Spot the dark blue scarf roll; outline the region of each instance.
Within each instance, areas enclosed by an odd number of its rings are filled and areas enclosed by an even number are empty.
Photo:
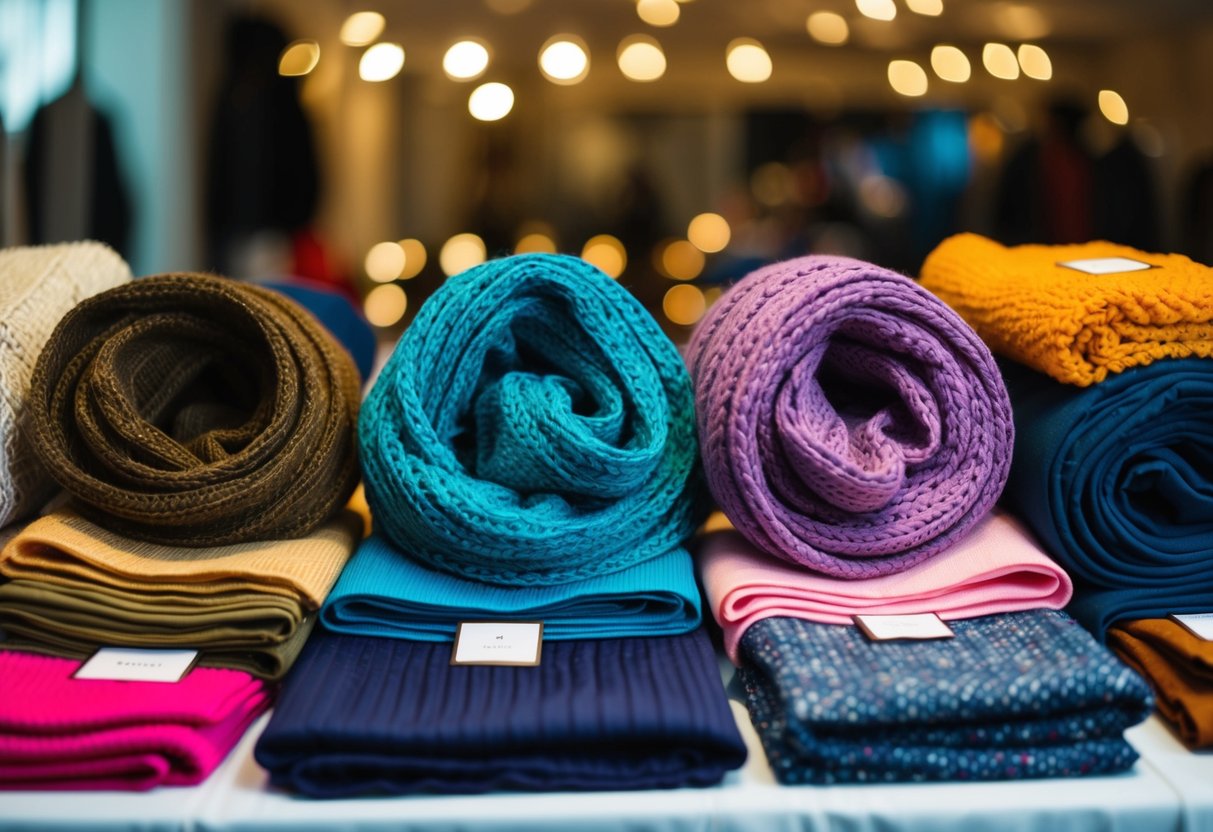
[[[722,687],[715,657],[703,631],[680,636],[631,639],[545,642],[540,667],[450,666],[451,645],[316,632],[287,680],[270,723],[256,745],[255,759],[269,771],[271,784],[314,797],[425,792],[467,794],[503,789],[535,791],[576,790],[622,790],[711,785],[744,762],[746,753]]]
[[[777,779],[784,784],[873,781],[992,780],[1105,774],[1127,770],[1138,756],[1123,738],[1123,731],[1146,717],[1152,702],[1147,684],[1063,612],[1039,610],[949,622],[956,638],[946,640],[871,642],[854,626],[818,624],[791,618],[768,618],[750,627],[741,638],[742,670],[748,707]]]

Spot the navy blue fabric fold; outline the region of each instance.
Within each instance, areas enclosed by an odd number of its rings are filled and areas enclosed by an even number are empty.
[[[744,762],[746,752],[725,696],[713,651],[702,630],[681,636],[635,639],[545,642],[539,667],[449,666],[450,645],[333,634],[318,630],[289,676],[270,722],[257,743],[254,757],[269,773],[273,785],[315,797],[426,792],[456,794],[505,789],[534,791],[668,788],[711,785]]]
[[[820,624],[792,618],[767,618],[747,629],[740,642],[743,664],[739,672],[752,718],[777,779],[783,783],[835,783],[865,781],[992,780],[1105,774],[1127,770],[1138,757],[1122,732],[1147,717],[1152,701],[1148,685],[1069,617],[1060,611],[1038,610],[949,622],[956,636],[945,640],[871,642],[854,626]]]
[[[1021,515],[1077,585],[1070,611],[1102,641],[1107,627],[1118,620],[1165,616],[1169,613],[1213,611],[1213,359],[1164,360],[1122,372],[1087,388],[1072,387],[1008,361],[1001,365],[1013,405],[1017,439],[1005,500]]]

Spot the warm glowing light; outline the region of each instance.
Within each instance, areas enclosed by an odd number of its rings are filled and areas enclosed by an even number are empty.
[[[678,21],[680,14],[680,8],[678,3],[673,0],[638,0],[636,8],[637,13],[641,20],[650,25],[660,27],[666,27],[674,25]]]
[[[845,18],[838,14],[826,11],[819,11],[809,15],[806,22],[807,31],[812,38],[820,43],[831,45],[840,45],[846,43],[849,37],[849,27]]]
[[[856,6],[859,12],[866,17],[877,20],[888,21],[893,20],[896,16],[896,7],[893,0],[856,0]]]
[[[581,258],[587,262],[597,267],[612,278],[618,278],[626,268],[627,260],[626,250],[621,241],[609,234],[595,235],[587,241],[581,253]]]
[[[914,13],[926,16],[938,16],[942,14],[943,10],[943,5],[942,0],[905,0],[906,5],[909,10]]]
[[[686,283],[671,287],[666,293],[662,303],[663,311],[667,319],[676,325],[691,326],[698,322],[706,312],[707,304],[703,292],[696,286]]]
[[[383,32],[385,25],[385,19],[382,14],[372,11],[364,11],[352,14],[345,20],[340,30],[339,37],[342,43],[351,46],[364,46],[370,44]]]
[[[548,253],[553,254],[558,251],[555,242],[548,234],[541,232],[532,232],[521,237],[516,244],[514,250],[514,254],[535,253]]]
[[[374,287],[364,300],[364,315],[372,325],[379,327],[389,327],[394,325],[402,319],[407,309],[407,295],[401,287],[395,284],[387,284]]]
[[[1018,49],[1018,62],[1024,74],[1031,79],[1046,81],[1052,79],[1052,67],[1050,58],[1044,49],[1034,44],[1021,44]]]
[[[404,263],[399,278],[407,280],[417,276],[425,267],[427,260],[427,252],[425,247],[419,240],[412,238],[406,238],[398,242],[404,254]]]
[[[487,68],[490,58],[488,50],[484,44],[474,40],[461,40],[450,46],[444,55],[442,64],[444,72],[450,80],[463,81],[471,80],[480,76]]]
[[[1113,90],[1105,89],[1099,91],[1098,98],[1098,105],[1101,112],[1108,121],[1118,125],[1126,125],[1129,120],[1129,111],[1127,105],[1122,96]]]
[[[1007,2],[992,3],[989,9],[995,23],[1004,36],[1013,40],[1028,41],[1042,38],[1051,32],[1052,26],[1041,10],[1037,7]]]
[[[492,82],[481,85],[474,90],[469,97],[468,106],[469,111],[474,118],[483,121],[495,121],[505,117],[512,109],[514,102],[514,93],[508,85],[496,82]]]
[[[988,72],[995,77],[1006,80],[1016,80],[1019,76],[1019,64],[1014,52],[1006,44],[998,43],[988,43],[984,45],[982,57],[983,64]]]
[[[772,64],[770,56],[758,41],[747,38],[737,38],[730,42],[726,51],[726,64],[728,71],[736,80],[748,83],[760,83],[769,79],[772,73]]]
[[[976,159],[985,164],[994,164],[1001,156],[1005,143],[1005,136],[996,119],[991,115],[982,113],[974,116],[970,119],[968,130],[969,145]]]
[[[924,95],[928,88],[928,79],[925,71],[917,62],[906,60],[892,60],[888,66],[888,81],[896,93],[909,97],[916,97]]]
[[[959,48],[949,45],[938,45],[933,48],[931,54],[931,66],[937,76],[943,80],[955,83],[962,83],[968,81],[971,76],[971,66],[969,60]]]
[[[383,82],[395,77],[401,70],[405,61],[405,52],[399,44],[385,42],[375,44],[365,51],[359,63],[359,74],[362,79],[369,82]]]
[[[657,80],[665,73],[667,66],[666,58],[658,41],[648,35],[633,35],[620,42],[617,52],[617,60],[620,71],[627,79],[639,82],[648,82]]]
[[[686,240],[672,240],[660,248],[660,271],[672,279],[684,281],[696,279],[702,271],[705,263],[704,253]]]
[[[589,57],[587,49],[583,41],[575,36],[567,35],[558,35],[548,40],[540,51],[539,64],[542,74],[550,81],[557,84],[568,85],[579,83],[589,74]]]
[[[380,283],[388,283],[400,276],[404,268],[406,260],[406,255],[401,245],[395,242],[388,241],[378,243],[371,247],[365,258],[364,265],[367,274],[371,280]]]
[[[286,47],[281,54],[279,61],[278,71],[281,76],[304,76],[311,72],[318,63],[320,55],[319,45],[314,40],[299,40]]]
[[[727,220],[719,214],[713,213],[703,213],[693,217],[688,226],[687,235],[689,242],[702,252],[709,253],[719,252],[727,246],[731,236],[731,230]]]
[[[460,273],[484,262],[487,254],[485,243],[480,237],[472,233],[461,233],[453,236],[444,243],[439,254],[439,266],[445,275],[450,276]]]

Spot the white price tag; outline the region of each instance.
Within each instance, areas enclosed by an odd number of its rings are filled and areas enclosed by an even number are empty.
[[[450,664],[455,665],[490,665],[537,666],[540,662],[543,627],[543,622],[530,621],[526,622],[460,622],[457,628]]]
[[[198,657],[198,651],[189,649],[152,649],[107,647],[101,648],[75,672],[73,679],[89,680],[140,681],[173,683],[179,681],[191,669]]]
[[[1101,275],[1139,271],[1156,268],[1151,264],[1125,257],[1102,257],[1061,262],[1057,265],[1093,275]]]
[[[1168,616],[1198,638],[1207,641],[1213,641],[1213,613],[1197,613],[1193,614],[1173,614]]]
[[[905,639],[915,640],[949,638],[955,635],[951,628],[933,613],[886,615],[854,615],[853,619],[858,627],[873,641],[881,641]]]

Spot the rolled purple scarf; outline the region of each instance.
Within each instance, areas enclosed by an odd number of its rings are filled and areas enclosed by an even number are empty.
[[[842,257],[809,256],[764,267],[745,277],[720,299],[694,333],[687,355],[694,383],[698,430],[709,487],[724,513],[744,536],[762,550],[823,573],[846,578],[869,578],[905,570],[954,543],[988,512],[1003,489],[1010,465],[1013,431],[1008,395],[988,349],[960,317],[911,279],[871,264]]]

